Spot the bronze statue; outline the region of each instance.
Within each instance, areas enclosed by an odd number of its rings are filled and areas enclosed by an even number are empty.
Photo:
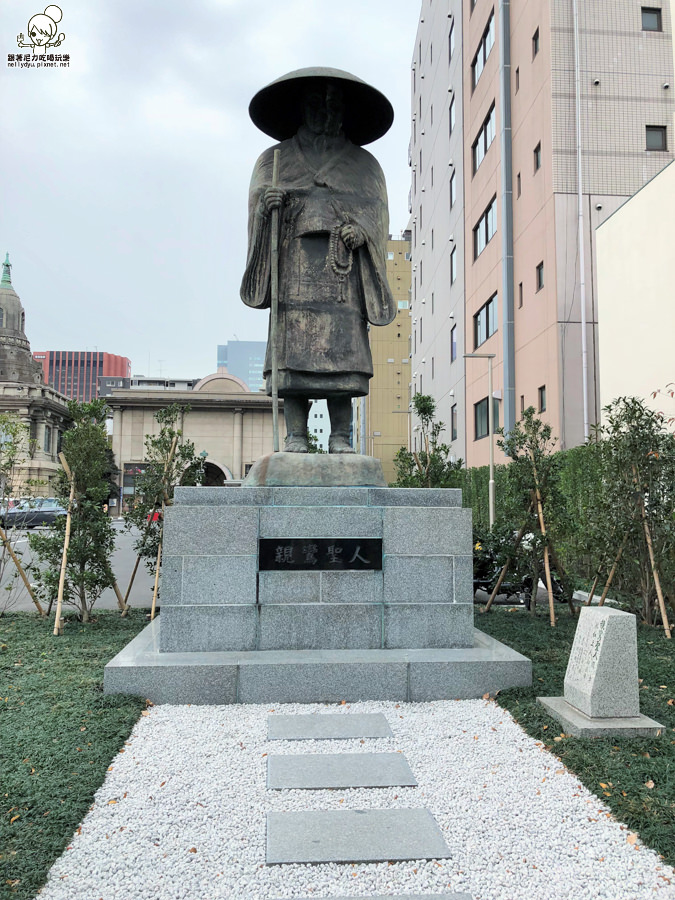
[[[278,318],[275,343],[278,366],[278,393],[283,399],[287,435],[284,450],[307,453],[307,422],[310,398],[326,398],[331,422],[330,453],[350,453],[351,398],[366,395],[373,372],[367,324],[386,325],[394,319],[396,311],[384,268],[389,216],[384,175],[376,159],[361,147],[386,133],[393,119],[393,108],[381,93],[354,76],[336,69],[310,68],[290,73],[257,92],[248,109],[256,126],[282,143],[263,152],[254,169],[249,193],[249,243],[247,264],[241,287],[242,301],[254,308],[269,308],[271,303],[271,224],[274,210],[278,210]],[[271,394],[272,348],[269,340],[265,366],[267,392]],[[280,149],[279,186],[272,186],[274,149]]]

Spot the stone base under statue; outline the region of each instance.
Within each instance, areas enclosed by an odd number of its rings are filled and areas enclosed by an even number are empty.
[[[261,486],[276,487],[386,487],[381,460],[359,454],[327,454],[279,452],[266,455],[255,462],[243,483],[243,487],[257,487]]]
[[[105,692],[142,694],[155,702],[194,703],[351,701],[377,699],[422,700],[479,697],[502,688],[531,684],[531,661],[474,629],[471,510],[461,508],[461,491],[370,487],[271,487],[177,488],[174,505],[166,510],[159,617],[105,668]],[[340,467],[352,459],[335,457]]]

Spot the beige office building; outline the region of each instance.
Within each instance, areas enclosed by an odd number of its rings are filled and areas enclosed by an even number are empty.
[[[218,372],[197,382],[192,390],[163,390],[117,389],[106,399],[113,412],[112,448],[120,473],[120,500],[124,505],[134,493],[134,477],[145,461],[145,437],[159,433],[159,426],[155,418],[157,411],[174,404],[189,408],[178,423],[185,440],[193,441],[197,453],[206,453],[205,485],[219,485],[243,479],[255,461],[273,450],[272,399],[260,392],[253,393],[242,380],[226,372]],[[281,442],[285,435],[282,411],[279,418]]]
[[[386,270],[396,307],[396,318],[387,326],[369,328],[369,336],[374,372],[368,397],[355,401],[355,446],[357,451],[381,459],[385,478],[389,483],[397,478],[393,460],[399,449],[409,445],[411,382],[410,349],[411,321],[410,313],[411,251],[410,232],[405,232],[400,239],[388,239]]]
[[[608,341],[599,346],[596,228],[672,160],[673,64],[670,6],[658,0],[643,6],[630,0],[596,0],[592,3],[533,0],[480,0],[423,1],[412,67],[411,211],[413,218],[413,373],[438,400],[440,417],[454,425],[457,453],[473,466],[488,462],[488,359],[463,359],[463,353],[494,354],[494,402],[499,424],[510,428],[526,406],[534,406],[552,426],[562,448],[582,443],[585,429],[600,418],[602,355],[612,351]],[[428,379],[421,359],[452,358],[449,380]],[[464,265],[448,265],[448,247],[457,247]],[[449,221],[451,211],[463,203],[461,228]],[[434,295],[435,313],[429,316],[429,295]],[[584,353],[581,319],[586,318]],[[577,239],[583,222],[583,243]],[[587,379],[584,405],[583,372]]]
[[[675,415],[675,402],[663,389],[675,383],[675,366],[673,348],[675,337],[675,252],[675,165],[671,164],[604,222],[597,232],[599,336],[600,352],[600,400],[602,408],[618,397],[637,396],[645,400],[652,408],[663,411],[668,417]]]

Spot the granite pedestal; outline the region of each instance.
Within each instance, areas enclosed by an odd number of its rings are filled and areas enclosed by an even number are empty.
[[[461,491],[364,487],[247,487],[235,488],[177,488],[174,505],[166,510],[159,618],[106,667],[105,691],[144,694],[155,702],[200,703],[390,699],[438,699],[468,697],[531,683],[530,661],[473,629],[473,599],[471,511],[461,507]]]

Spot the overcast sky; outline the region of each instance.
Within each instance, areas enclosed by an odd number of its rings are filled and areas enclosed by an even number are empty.
[[[69,69],[7,69],[7,53],[18,53],[17,34],[28,35],[28,19],[45,9],[35,0],[0,0],[1,139],[0,144],[0,250],[11,254],[13,284],[26,310],[26,331],[33,350],[95,350],[129,356],[135,374],[201,377],[216,370],[216,345],[231,340],[265,340],[268,313],[246,309],[238,295],[245,260],[248,181],[257,155],[274,141],[255,129],[248,116],[248,103],[258,89],[288,71],[312,64],[349,70],[383,91],[395,108],[395,123],[388,135],[368,147],[380,161],[387,176],[392,233],[398,234],[407,224],[410,65],[420,5],[418,0],[239,0],[113,0],[105,3],[63,0],[60,28],[66,39],[53,53],[70,53]]]

